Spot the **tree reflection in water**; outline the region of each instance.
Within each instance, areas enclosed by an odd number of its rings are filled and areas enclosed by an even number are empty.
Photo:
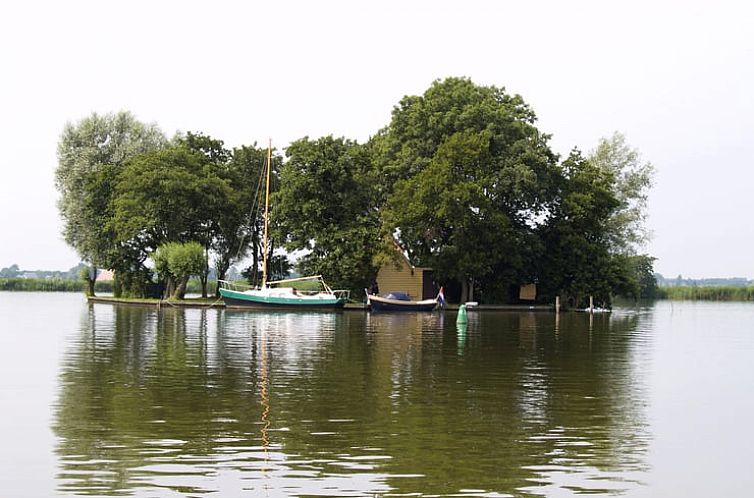
[[[390,493],[494,495],[535,495],[561,491],[618,493],[635,488],[643,473],[648,433],[645,427],[643,358],[634,352],[636,341],[647,340],[637,315],[590,317],[584,314],[471,313],[465,330],[456,329],[454,314],[275,313],[164,309],[91,305],[82,321],[80,337],[69,349],[62,365],[54,428],[59,441],[59,491],[75,494],[157,496],[235,496],[247,490],[263,491],[267,496],[358,496]]]

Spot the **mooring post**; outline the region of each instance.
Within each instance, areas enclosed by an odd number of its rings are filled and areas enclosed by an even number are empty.
[[[593,298],[594,297],[590,295],[589,302],[589,312],[592,313],[594,312]]]
[[[560,309],[560,296],[558,295],[555,300],[555,312],[558,313],[559,313]]]

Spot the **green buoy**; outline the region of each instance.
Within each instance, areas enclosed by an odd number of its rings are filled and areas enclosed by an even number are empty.
[[[458,311],[457,319],[456,323],[459,324],[463,324],[467,323],[467,315],[466,306],[465,304],[461,304]]]

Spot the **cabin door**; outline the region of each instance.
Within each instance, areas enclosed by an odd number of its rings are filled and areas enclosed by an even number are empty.
[[[431,299],[436,297],[439,291],[439,287],[437,285],[434,280],[434,274],[432,270],[424,270],[422,276],[422,295],[421,299]]]

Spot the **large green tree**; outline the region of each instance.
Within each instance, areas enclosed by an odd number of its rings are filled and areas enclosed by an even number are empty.
[[[202,288],[202,297],[206,298],[209,272],[210,249],[216,254],[216,267],[218,278],[222,280],[230,263],[225,264],[229,257],[230,245],[227,241],[226,236],[229,226],[235,237],[235,227],[238,223],[238,200],[240,195],[233,189],[228,196],[226,209],[216,209],[213,230],[207,232],[206,236],[200,241],[204,244],[206,267],[199,275]],[[201,133],[189,133],[177,136],[173,142],[200,155],[205,169],[231,183],[233,176],[231,172],[230,162],[232,155],[230,151],[224,147],[224,142]],[[219,285],[215,294],[219,296]]]
[[[276,232],[284,241],[287,250],[305,252],[298,262],[300,272],[310,274],[323,274],[335,286],[355,290],[362,290],[376,274],[375,257],[380,241],[376,201],[376,183],[367,148],[353,141],[328,136],[313,140],[303,138],[292,143],[286,150],[288,158],[280,172],[280,187],[273,199],[272,217],[277,223]]]
[[[582,156],[578,150],[574,150],[561,166],[561,174],[556,195],[546,224],[539,228],[545,250],[537,262],[540,293],[549,300],[561,294],[570,306],[581,306],[589,295],[593,295],[609,304],[610,296],[625,278],[621,261],[613,257],[608,246],[609,219],[620,205],[614,190],[615,177],[612,171],[597,166]]]
[[[99,267],[111,268],[119,272],[126,273],[138,266],[139,255],[132,252],[130,247],[119,243],[112,230],[109,221],[112,215],[111,206],[115,182],[118,174],[128,160],[143,153],[164,148],[168,142],[164,135],[156,125],[142,123],[127,111],[101,115],[95,113],[75,123],[66,123],[58,145],[58,166],[55,172],[55,183],[60,195],[58,206],[63,222],[63,233],[65,241],[76,250],[82,260]]]
[[[458,279],[463,287],[461,300],[472,298],[474,283],[492,288],[502,274],[513,279],[526,270],[524,261],[530,260],[530,247],[522,242],[530,237],[533,228],[547,215],[556,175],[556,158],[547,144],[548,136],[537,130],[535,114],[520,96],[507,94],[503,88],[479,86],[464,78],[449,78],[435,83],[421,96],[405,96],[393,111],[391,123],[373,141],[377,166],[382,176],[381,193],[386,202],[383,217],[386,231],[394,234],[414,264],[435,267],[440,279]]]
[[[177,145],[170,148],[146,153],[132,159],[120,172],[113,200],[113,216],[110,223],[117,240],[139,254],[141,263],[161,245],[167,242],[185,243],[195,241],[207,249],[218,230],[216,221],[229,206],[233,193],[228,181],[217,173],[216,165],[205,155],[181,145]]]

